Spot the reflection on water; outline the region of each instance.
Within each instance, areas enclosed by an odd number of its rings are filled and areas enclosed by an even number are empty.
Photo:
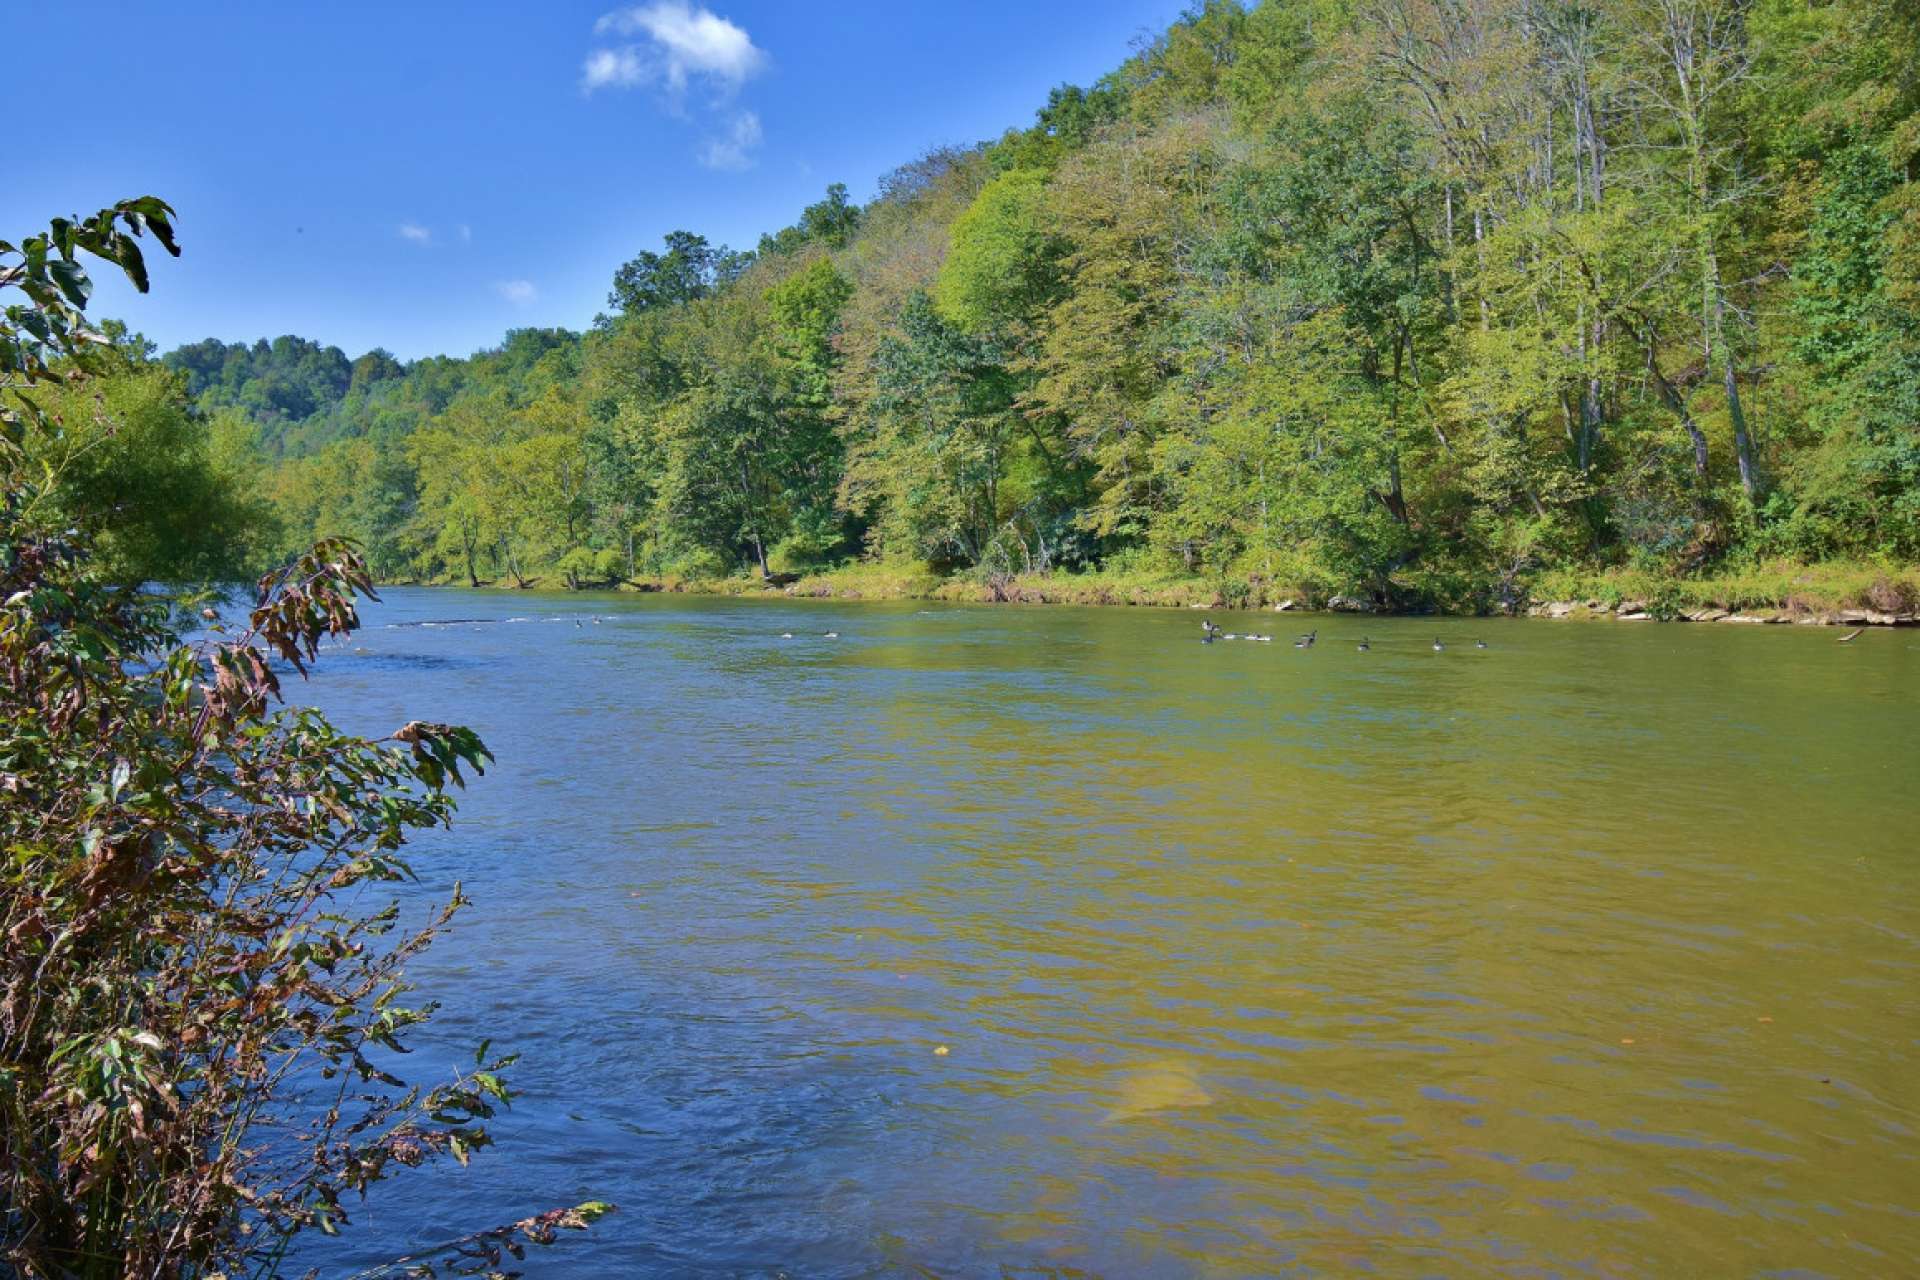
[[[1893,1275],[1920,1272],[1920,738],[1920,636],[1877,631],[1842,649],[1821,629],[1320,619],[1318,646],[1202,644],[1190,613],[626,599],[396,590],[308,689],[349,727],[382,734],[411,717],[471,723],[500,757],[451,834],[420,847],[423,894],[462,879],[478,906],[415,973],[444,1002],[438,1053],[493,1036],[525,1053],[497,1152],[386,1188],[341,1242],[309,1253],[332,1270],[564,1202],[610,1198],[622,1212],[538,1263],[538,1274],[720,1276]]]

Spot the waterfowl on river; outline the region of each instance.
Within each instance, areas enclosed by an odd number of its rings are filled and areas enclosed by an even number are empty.
[[[783,632],[780,638],[785,639],[790,639],[794,638],[792,632]]]
[[[1311,648],[1317,640],[1317,628],[1297,638],[1294,644],[1295,648],[1306,649]]]
[[[1361,652],[1366,652],[1370,650],[1370,644],[1367,637],[1363,636],[1356,649]]]
[[[1432,651],[1439,652],[1443,651],[1445,647],[1442,641],[1437,636],[1432,643]]]
[[[1484,640],[1476,639],[1475,644],[1476,649],[1483,650],[1489,648]]]
[[[1209,619],[1204,619],[1202,623],[1203,634],[1202,643],[1210,644],[1221,634],[1221,630]]]
[[[823,638],[830,639],[838,639],[840,634],[836,631],[830,631],[825,633]]]

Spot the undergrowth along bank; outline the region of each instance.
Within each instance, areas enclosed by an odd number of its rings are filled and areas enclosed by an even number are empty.
[[[939,600],[952,602],[1447,615],[1617,616],[1677,620],[1717,612],[1736,619],[1858,625],[1894,625],[1920,622],[1920,568],[1854,563],[1757,565],[1690,579],[1627,569],[1590,572],[1563,570],[1543,573],[1526,588],[1502,598],[1490,590],[1448,597],[1424,583],[1410,583],[1394,599],[1365,598],[1333,591],[1317,583],[1262,577],[1211,580],[1189,575],[1111,572],[1014,574],[997,576],[941,575],[919,564],[865,563],[800,575],[653,576],[607,585],[612,590],[734,597],[864,600]],[[524,584],[528,589],[564,588],[562,580],[534,578]]]

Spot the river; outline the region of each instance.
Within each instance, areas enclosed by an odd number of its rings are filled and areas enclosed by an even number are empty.
[[[339,1241],[300,1251],[331,1274],[536,1210],[598,1197],[621,1207],[590,1234],[530,1258],[532,1274],[571,1277],[1895,1276],[1920,1270],[1920,632],[1874,630],[1843,647],[1832,628],[1219,615],[1275,641],[1199,644],[1199,614],[1175,611],[571,596],[395,589],[295,695],[376,736],[413,717],[472,725],[499,760],[467,793],[455,829],[416,846],[421,897],[463,881],[476,906],[411,972],[445,1006],[420,1056],[429,1066],[487,1036],[523,1054],[494,1151],[382,1187]]]

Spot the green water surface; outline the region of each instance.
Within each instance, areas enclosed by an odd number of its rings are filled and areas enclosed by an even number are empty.
[[[539,1274],[578,1276],[1905,1276],[1920,1263],[1920,632],[1874,631],[1843,647],[1828,628],[1221,616],[1277,639],[1204,645],[1189,612],[713,601],[398,591],[309,691],[350,726],[382,733],[410,715],[473,724],[500,755],[451,836],[422,847],[423,894],[464,878],[476,912],[417,972],[442,1001],[445,1052],[489,1034],[526,1054],[499,1150],[380,1201],[329,1258],[352,1262],[585,1195],[622,1204],[592,1238],[541,1260]]]

